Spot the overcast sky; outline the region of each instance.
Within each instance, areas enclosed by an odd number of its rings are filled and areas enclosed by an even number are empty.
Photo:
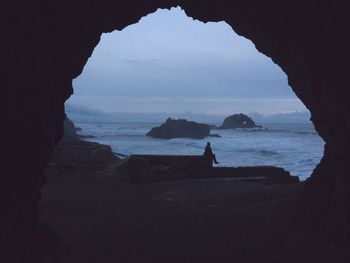
[[[160,10],[141,19],[141,21],[122,30],[103,35],[99,44],[95,49],[82,74],[73,82],[74,94],[69,103],[106,111],[149,112],[181,112],[190,111],[196,113],[221,114],[230,114],[238,112],[254,112],[267,113],[302,111],[306,110],[287,83],[287,78],[283,71],[268,58],[257,51],[251,41],[239,36],[225,22],[215,23],[204,23],[191,19],[179,8],[174,8],[170,10]]]

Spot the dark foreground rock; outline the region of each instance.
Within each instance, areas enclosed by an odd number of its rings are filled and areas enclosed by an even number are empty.
[[[66,116],[64,123],[64,129],[63,140],[78,140],[82,137],[77,133],[81,129],[75,126],[73,122],[67,117]]]
[[[66,177],[53,174],[43,193],[43,199],[40,205],[42,220],[49,221],[55,226],[65,242],[69,245],[70,253],[60,261],[51,261],[66,263],[122,262],[139,263],[165,263],[200,262],[206,263],[229,262],[255,263],[260,262],[276,263],[283,262],[314,262],[312,261],[292,261],[301,256],[297,245],[303,242],[303,238],[295,235],[300,226],[298,218],[301,205],[299,198],[304,188],[302,184],[278,185],[267,185],[222,179],[187,180],[146,184],[127,184],[119,180],[118,176],[111,175],[90,173],[68,173]]]
[[[212,162],[201,155],[131,155],[130,158],[117,168],[117,172],[126,180],[132,183],[147,183],[167,181],[176,181],[194,179],[216,179],[223,178],[241,181],[259,182],[267,184],[291,184],[300,182],[298,176],[291,176],[289,172],[280,167],[268,166],[230,167],[212,167]]]
[[[176,120],[168,118],[165,123],[158,127],[152,128],[150,132],[147,133],[147,135],[156,138],[166,139],[177,138],[185,138],[202,139],[210,135],[210,126],[206,124],[202,124],[191,121],[188,121],[184,119],[180,119]]]
[[[223,123],[219,128],[222,129],[227,129],[246,128],[260,128],[263,126],[256,125],[254,121],[248,116],[242,113],[238,114],[236,114],[226,117]]]
[[[241,180],[251,180],[260,181],[269,184],[287,184],[300,183],[299,177],[290,175],[290,173],[284,169],[280,167],[270,166],[247,166],[245,167],[218,167],[212,168],[209,174],[208,178],[231,178]]]
[[[67,117],[64,124],[64,133],[63,137],[61,141],[57,146],[54,152],[48,167],[58,167],[61,169],[77,169],[81,168],[90,169],[101,169],[113,162],[118,161],[118,159],[114,154],[110,146],[101,144],[95,142],[91,142],[83,140],[82,138],[86,138],[89,136],[82,136],[76,133],[81,129],[76,127],[72,121]]]

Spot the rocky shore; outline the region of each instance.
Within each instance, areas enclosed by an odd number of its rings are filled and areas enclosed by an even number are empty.
[[[133,183],[154,183],[170,181],[175,181],[199,179],[228,179],[240,181],[259,182],[265,184],[291,184],[300,183],[298,176],[293,176],[287,171],[280,167],[268,166],[231,167],[213,167],[211,161],[200,155],[131,155],[128,159],[123,162],[116,170],[123,178],[126,181]]]
[[[119,160],[113,152],[110,146],[84,140],[87,136],[82,136],[77,133],[81,128],[76,127],[72,121],[67,117],[64,123],[64,134],[62,140],[57,146],[49,163],[48,168],[52,169],[54,168],[62,170],[67,169],[81,169],[100,170],[118,162]]]
[[[210,161],[205,159],[202,155],[195,156],[195,155],[132,155],[120,160],[112,150],[110,146],[84,140],[85,137],[78,134],[80,128],[75,126],[71,120],[66,118],[64,125],[64,135],[62,140],[56,148],[49,164],[48,169],[56,170],[62,173],[69,170],[102,171],[110,173],[121,177],[125,180],[132,183],[149,183],[156,182],[177,181],[195,179],[230,179],[260,182],[271,184],[280,184],[299,183],[298,177],[292,176],[282,168],[270,166],[230,167],[213,167]],[[184,120],[173,120],[169,118],[166,122],[167,129],[171,130],[171,126],[196,125]]]
[[[133,157],[121,161],[115,157],[109,146],[84,141],[76,134],[77,128],[68,124],[76,132],[66,133],[46,172],[49,179],[43,191],[40,207],[40,220],[51,224],[44,232],[49,243],[42,247],[46,262],[83,263],[119,261],[124,262],[245,262],[249,263],[264,262],[330,262],[317,255],[318,243],[312,248],[300,245],[300,240],[305,240],[310,227],[300,216],[305,213],[301,196],[305,186],[282,169],[275,167],[213,167],[202,161],[202,156],[193,157],[179,156],[162,156],[163,163],[159,164],[159,159],[151,157],[141,165],[140,171],[151,172],[153,178],[161,178],[165,176],[167,180],[146,180],[133,184],[123,176],[123,169],[138,169],[139,164],[128,163]],[[184,171],[173,166],[177,163],[181,165],[182,161],[190,163]],[[324,254],[337,258],[330,248],[322,247]],[[101,156],[101,160],[95,159],[94,165],[86,165],[91,163],[90,154]],[[205,169],[187,169],[197,165]],[[78,158],[62,158],[67,154]],[[176,162],[171,158],[181,158]],[[198,158],[195,163],[191,158]]]

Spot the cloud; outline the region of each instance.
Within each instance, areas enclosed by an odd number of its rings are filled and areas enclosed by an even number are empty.
[[[159,61],[159,59],[154,58],[152,59],[122,59],[121,62],[127,64],[145,64],[149,65],[151,64],[158,63]]]
[[[267,57],[257,51],[251,41],[237,35],[230,26],[223,22],[205,24],[188,17],[181,8],[174,8],[170,10],[160,10],[141,19],[139,23],[130,26],[121,31],[103,35],[99,44],[95,49],[82,74],[73,82],[75,95],[71,98],[71,103],[81,103],[94,105],[97,109],[112,111],[151,111],[176,112],[189,110],[199,112],[227,112],[242,109],[259,112],[272,112],[300,110],[305,108],[288,85],[287,77],[280,68]]]

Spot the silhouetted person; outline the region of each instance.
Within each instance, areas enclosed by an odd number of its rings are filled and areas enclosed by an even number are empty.
[[[204,155],[205,158],[209,159],[215,163],[216,164],[220,163],[216,160],[216,158],[215,154],[212,151],[210,144],[210,142],[207,142],[207,144],[205,148]]]

